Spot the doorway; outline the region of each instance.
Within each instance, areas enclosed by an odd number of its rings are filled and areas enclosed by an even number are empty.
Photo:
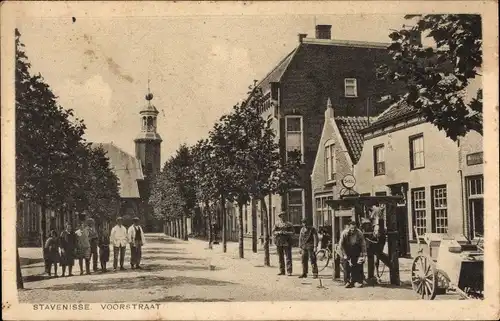
[[[484,236],[484,197],[483,199],[484,191],[484,184],[482,175],[466,177],[467,185],[468,213],[469,219],[469,235],[471,239],[475,239],[480,238]]]
[[[469,199],[469,210],[470,216],[469,214],[470,233],[472,240],[484,236],[484,201],[481,197],[476,199]]]

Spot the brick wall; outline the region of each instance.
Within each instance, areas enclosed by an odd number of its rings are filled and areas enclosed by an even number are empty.
[[[349,47],[326,45],[301,44],[301,46],[281,79],[281,101],[280,114],[282,121],[280,133],[280,143],[283,149],[285,144],[284,137],[285,132],[283,116],[291,114],[299,114],[303,116],[304,145],[304,152],[303,186],[305,190],[306,215],[310,217],[312,209],[312,196],[310,176],[313,168],[324,122],[324,115],[327,99],[330,98],[335,109],[335,116],[363,116],[367,114],[367,100],[370,96],[372,103],[368,114],[377,115],[386,107],[375,103],[376,97],[386,94],[390,86],[383,81],[377,80],[376,69],[379,64],[389,61],[388,52],[384,49]],[[358,98],[346,98],[344,90],[344,78],[357,78]]]

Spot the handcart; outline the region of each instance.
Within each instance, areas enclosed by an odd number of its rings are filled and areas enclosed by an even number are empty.
[[[444,294],[449,291],[456,292],[464,299],[483,299],[484,283],[484,252],[482,238],[475,244],[459,244],[457,240],[453,237],[447,236],[442,236],[439,242],[439,251],[435,259],[432,256],[432,244],[436,239],[432,239],[433,234],[419,235],[415,227],[415,233],[419,247],[419,251],[412,264],[411,271],[411,277],[412,287],[422,299],[432,300],[439,294]],[[423,241],[426,243],[429,249],[429,254],[424,253]]]

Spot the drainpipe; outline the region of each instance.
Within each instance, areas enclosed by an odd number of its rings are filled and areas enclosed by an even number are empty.
[[[468,228],[469,222],[468,224],[467,217],[465,207],[466,207],[464,193],[464,183],[462,165],[462,155],[461,150],[460,139],[457,140],[458,152],[458,163],[459,167],[458,171],[460,179],[461,204],[462,211],[463,225],[463,234],[469,244],[471,243],[470,237],[468,233]]]

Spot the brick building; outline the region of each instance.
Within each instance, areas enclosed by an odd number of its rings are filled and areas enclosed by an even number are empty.
[[[295,224],[299,224],[302,217],[312,219],[313,203],[313,192],[311,188],[311,176],[319,145],[325,119],[324,112],[328,97],[335,108],[335,115],[342,117],[373,116],[378,114],[387,107],[376,103],[378,97],[392,90],[387,83],[376,78],[376,69],[380,64],[390,62],[390,57],[386,49],[389,44],[354,41],[332,40],[331,25],[316,25],[316,38],[309,38],[304,34],[299,35],[297,47],[275,66],[257,86],[261,88],[267,101],[262,111],[262,116],[276,132],[281,154],[285,160],[289,151],[297,150],[301,152],[303,163],[302,179],[300,188],[289,191],[288,195],[281,196],[275,195],[267,199],[271,225],[275,221],[277,213],[283,209],[289,214],[288,220]],[[263,227],[259,221],[260,205],[253,201],[251,208],[252,216],[247,224],[252,224],[252,218],[257,220],[256,224],[261,236]]]

